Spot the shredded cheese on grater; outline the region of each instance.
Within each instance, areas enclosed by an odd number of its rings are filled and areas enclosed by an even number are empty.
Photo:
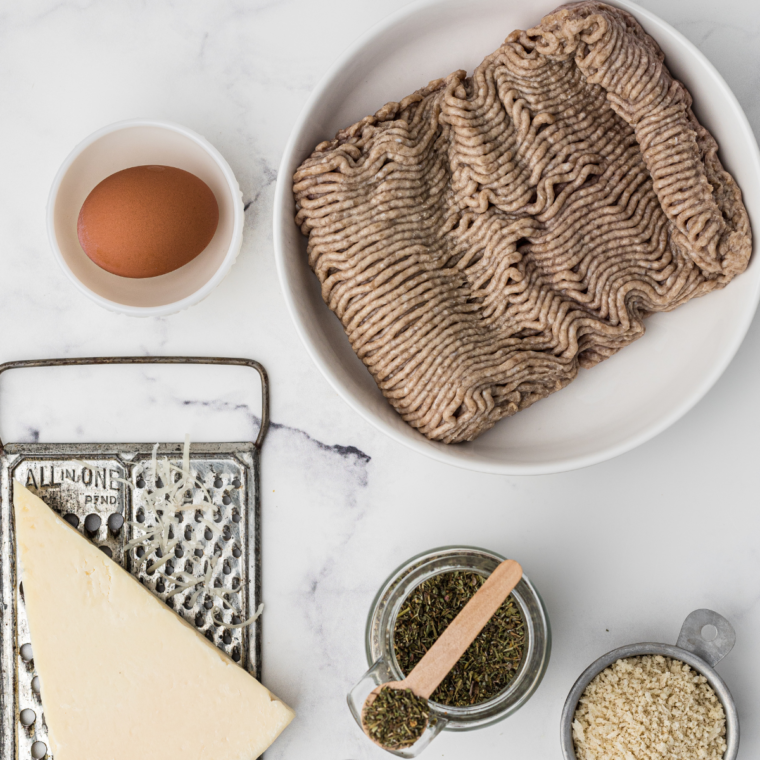
[[[143,509],[153,520],[152,526],[129,520],[127,524],[143,533],[126,543],[125,552],[132,551],[136,569],[140,569],[155,551],[159,555],[146,568],[149,575],[160,570],[161,577],[175,586],[165,597],[170,598],[184,591],[191,590],[190,605],[194,606],[201,595],[212,600],[211,616],[215,624],[231,629],[244,628],[251,624],[262,614],[264,605],[260,604],[252,616],[242,622],[225,622],[221,617],[217,599],[224,609],[231,610],[233,621],[241,616],[241,611],[229,602],[227,596],[237,597],[237,590],[214,586],[214,573],[219,559],[218,555],[208,559],[195,556],[194,549],[203,549],[205,545],[201,541],[183,538],[181,513],[192,510],[200,514],[198,524],[210,530],[216,540],[223,532],[213,520],[213,511],[217,509],[207,488],[190,470],[190,437],[186,434],[183,449],[181,468],[171,463],[167,457],[158,458],[158,443],[154,444],[151,459],[133,469],[132,482],[121,478],[113,479],[134,490],[140,478],[149,486],[143,492]],[[186,550],[187,559],[193,567],[193,572],[178,571],[170,575],[161,570],[174,556],[174,550],[179,545]],[[201,492],[201,500],[194,501],[191,495],[194,488]],[[92,469],[91,465],[80,460],[82,466]],[[136,550],[141,547],[144,553],[137,557]]]

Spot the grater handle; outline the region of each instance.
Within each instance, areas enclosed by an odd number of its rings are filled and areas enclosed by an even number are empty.
[[[258,361],[240,358],[198,357],[174,356],[134,356],[132,357],[103,357],[67,358],[17,361],[0,364],[0,374],[12,369],[46,367],[126,364],[185,364],[250,367],[258,372],[261,382],[262,401],[261,422],[259,432],[254,445],[260,449],[269,427],[269,380],[265,369]],[[0,439],[0,455],[4,445]]]

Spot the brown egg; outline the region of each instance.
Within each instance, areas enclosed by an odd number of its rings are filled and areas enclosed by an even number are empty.
[[[80,211],[77,227],[78,237],[83,250],[94,263],[111,273],[127,278],[144,278],[162,275],[182,267],[201,253],[211,240],[217,228],[219,215],[218,204],[212,191],[203,181],[191,173],[172,167],[152,165],[129,168],[111,175],[101,182],[90,192]]]

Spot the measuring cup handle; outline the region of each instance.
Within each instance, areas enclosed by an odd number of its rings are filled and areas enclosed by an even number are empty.
[[[736,637],[734,629],[727,619],[712,610],[706,609],[699,609],[690,613],[685,620],[681,629],[676,646],[686,650],[696,655],[713,667],[725,657],[734,647]],[[707,626],[714,626],[718,634],[713,638],[705,638],[702,631]]]

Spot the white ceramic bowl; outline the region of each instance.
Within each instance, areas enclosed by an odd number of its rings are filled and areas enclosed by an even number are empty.
[[[112,124],[95,132],[74,148],[57,173],[50,192],[47,210],[48,235],[56,260],[77,289],[105,308],[133,316],[162,316],[188,308],[206,297],[221,281],[233,265],[242,245],[244,213],[241,191],[232,170],[219,151],[200,135],[180,125],[156,120],[136,119]],[[165,165],[191,172],[205,182],[214,193],[219,207],[219,221],[215,235],[203,252],[185,266],[159,277],[136,279],[120,277],[101,269],[86,256],[77,238],[77,219],[83,202],[94,187],[111,174],[130,167],[151,164]]]
[[[294,129],[280,165],[274,212],[275,252],[282,289],[295,325],[311,357],[338,393],[361,415],[396,440],[438,460],[471,469],[502,474],[540,474],[583,467],[614,457],[652,438],[680,418],[711,388],[733,357],[752,320],[760,293],[760,264],[757,243],[749,270],[723,290],[693,301],[671,313],[648,318],[646,336],[590,371],[582,370],[572,385],[497,425],[472,443],[449,445],[429,441],[401,420],[380,393],[368,371],[354,354],[340,324],[321,299],[318,281],[308,267],[305,239],[295,225],[291,176],[315,145],[392,100],[398,100],[429,81],[463,67],[471,72],[513,29],[532,27],[561,0],[469,0],[422,0],[407,6],[372,29],[343,54],[311,95]],[[615,0],[610,3],[629,10],[662,47],[670,70],[690,88],[698,117],[720,142],[722,160],[741,186],[756,236],[760,234],[760,153],[744,113],[723,79],[694,45],[657,17],[625,0]]]

